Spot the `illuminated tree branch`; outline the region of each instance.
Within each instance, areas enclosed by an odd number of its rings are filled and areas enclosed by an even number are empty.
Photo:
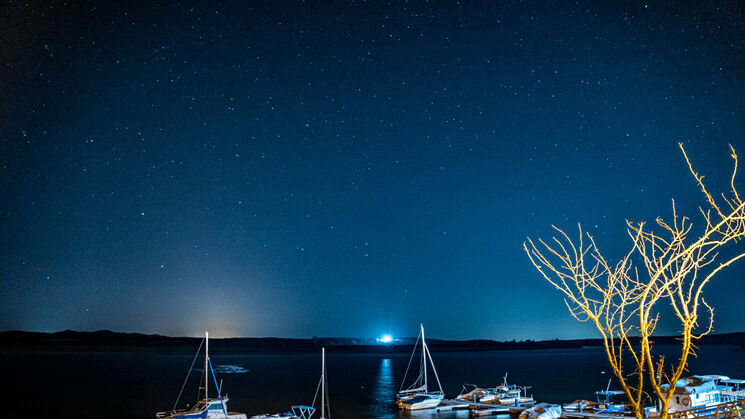
[[[713,330],[714,310],[703,298],[703,290],[715,275],[745,255],[741,253],[717,264],[721,249],[726,245],[737,242],[745,237],[745,205],[734,186],[738,163],[734,148],[730,147],[734,165],[730,183],[730,196],[721,195],[725,205],[720,205],[706,187],[702,176],[695,171],[681,143],[679,147],[689,170],[706,199],[708,209],[698,208],[704,222],[699,238],[691,240],[693,225],[687,217],[679,217],[674,200],[672,204],[673,213],[671,223],[659,218],[655,220],[659,231],[649,230],[644,222],[633,223],[627,220],[627,231],[631,241],[631,249],[613,266],[603,257],[591,235],[584,233],[579,225],[579,236],[574,241],[561,229],[553,227],[559,234],[552,238],[551,245],[539,239],[540,246],[528,238],[524,245],[526,253],[545,280],[563,293],[571,315],[580,322],[591,321],[601,335],[608,360],[630,402],[630,408],[638,419],[643,417],[646,394],[643,389],[646,380],[661,404],[661,419],[666,419],[668,407],[674,393],[676,382],[686,370],[689,356],[695,356],[695,342]],[[680,351],[678,361],[667,365],[663,356],[654,356],[652,339],[660,316],[659,302],[667,302],[680,325]],[[625,373],[622,361],[626,354],[630,355],[635,367],[631,373]],[[641,262],[646,275],[642,280],[631,259]],[[702,331],[699,323],[701,307],[708,318]],[[632,336],[639,336],[639,346],[631,345]]]

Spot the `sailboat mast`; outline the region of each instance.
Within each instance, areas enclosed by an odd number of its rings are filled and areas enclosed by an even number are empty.
[[[208,366],[209,360],[208,352],[209,342],[208,343],[209,336],[208,331],[206,331],[205,334],[205,371],[205,402],[208,398],[208,380],[209,364]]]
[[[325,389],[326,385],[325,380],[325,348],[322,348],[322,360],[321,383],[321,419],[325,419]]]
[[[422,350],[422,358],[424,374],[424,387],[426,393],[428,391],[427,382],[427,372],[426,343],[425,339],[424,334],[423,324],[420,323],[422,342],[423,347]]]

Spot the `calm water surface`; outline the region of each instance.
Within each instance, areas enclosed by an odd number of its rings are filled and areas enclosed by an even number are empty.
[[[64,417],[153,417],[155,412],[172,408],[194,355],[190,354],[163,354],[147,352],[90,352],[86,353],[2,353],[6,365],[4,381],[10,388],[8,395],[19,402],[10,406],[35,408]],[[606,386],[610,375],[604,355],[600,347],[569,350],[432,353],[445,392],[450,397],[459,394],[464,383],[493,386],[500,383],[506,371],[509,382],[533,387],[529,391],[540,401],[560,403],[582,398],[592,398],[593,392]],[[215,354],[211,356],[214,365],[222,371],[246,369],[241,373],[218,373],[225,391],[230,396],[229,409],[253,414],[285,411],[293,404],[311,404],[317,387],[320,371],[320,355]],[[332,419],[372,418],[396,419],[400,418],[423,419],[436,417],[440,419],[468,418],[468,411],[437,413],[430,411],[408,413],[396,411],[393,404],[409,359],[409,354],[334,354],[331,350],[326,354]],[[728,346],[705,346],[688,366],[692,373],[728,375],[745,379],[745,352],[740,348]],[[193,403],[197,395],[197,381],[201,372],[199,359],[179,404]]]

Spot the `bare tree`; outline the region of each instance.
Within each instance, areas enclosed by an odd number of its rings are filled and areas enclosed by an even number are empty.
[[[699,236],[693,239],[692,224],[688,218],[678,216],[674,200],[672,222],[656,219],[657,230],[647,229],[644,222],[633,223],[627,220],[627,230],[632,246],[619,262],[612,264],[602,255],[591,235],[583,233],[580,225],[578,238],[573,240],[561,229],[554,227],[558,234],[549,241],[527,239],[523,246],[531,261],[545,279],[563,293],[571,315],[579,321],[592,323],[602,336],[606,355],[615,375],[629,400],[631,409],[637,418],[643,418],[646,397],[645,382],[661,403],[660,418],[665,419],[678,380],[686,370],[689,356],[695,356],[694,342],[710,332],[713,326],[713,309],[703,298],[703,289],[717,273],[745,255],[741,253],[717,261],[725,245],[739,241],[745,236],[745,205],[739,196],[734,183],[738,161],[734,149],[730,146],[734,163],[730,184],[730,196],[722,194],[719,203],[704,185],[703,178],[693,168],[683,146],[679,144],[688,167],[706,198],[706,208],[699,208],[704,222]],[[663,356],[654,355],[652,338],[660,316],[660,302],[669,305],[681,327],[679,359],[667,365]],[[640,344],[632,344],[631,338],[637,336]],[[633,366],[633,370],[624,369],[624,364]],[[634,267],[635,261],[644,267]]]

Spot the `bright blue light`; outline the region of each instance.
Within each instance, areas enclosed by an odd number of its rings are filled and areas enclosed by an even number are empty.
[[[376,340],[380,343],[384,343],[385,344],[390,343],[393,341],[393,337],[389,334],[385,334]]]

